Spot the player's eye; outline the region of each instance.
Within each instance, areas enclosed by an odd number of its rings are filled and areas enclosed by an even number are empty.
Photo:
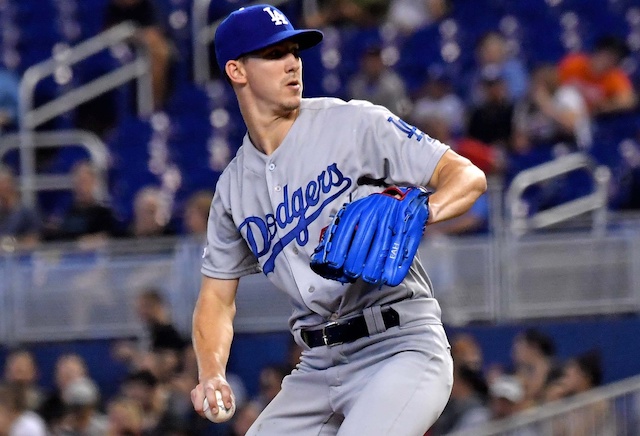
[[[300,49],[297,47],[283,48],[285,47],[274,47],[261,54],[260,57],[264,59],[272,60],[276,60],[281,59],[285,57],[289,54],[293,54],[295,58],[300,58]]]

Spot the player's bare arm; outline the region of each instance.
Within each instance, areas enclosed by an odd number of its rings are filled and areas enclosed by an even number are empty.
[[[486,177],[484,173],[467,159],[449,149],[439,161],[428,185],[436,191],[430,197],[429,201],[430,213],[428,223],[430,224],[454,218],[461,215],[470,209],[479,196],[483,194],[487,188]]]
[[[212,408],[213,414],[217,413],[215,390],[220,391],[225,405],[230,408],[232,404],[232,391],[226,380],[226,369],[233,337],[233,320],[236,312],[235,299],[239,280],[221,280],[203,276],[200,292],[193,314],[193,330],[192,339],[198,365],[199,383],[190,395],[196,412],[204,416],[202,411],[205,395]]]

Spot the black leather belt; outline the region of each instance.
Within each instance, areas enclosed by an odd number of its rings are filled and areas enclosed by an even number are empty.
[[[361,315],[344,320],[329,322],[320,329],[308,330],[302,330],[301,336],[304,342],[310,347],[339,345],[337,344],[352,342],[358,339],[369,336],[369,332],[366,323],[364,315]],[[386,329],[399,325],[399,315],[393,308],[385,308],[381,313]]]

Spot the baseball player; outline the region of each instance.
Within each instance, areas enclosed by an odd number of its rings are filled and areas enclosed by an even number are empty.
[[[386,185],[423,186],[433,191],[428,206],[428,224],[462,215],[486,189],[485,175],[470,162],[381,107],[362,101],[345,102],[334,98],[302,98],[302,63],[298,53],[321,42],[321,31],[294,29],[285,15],[274,7],[265,4],[243,8],[230,14],[217,29],[215,39],[217,61],[235,91],[248,132],[239,151],[219,179],[210,212],[207,243],[202,264],[203,280],[193,319],[193,341],[199,368],[199,382],[192,392],[193,408],[202,415],[205,397],[214,415],[218,412],[215,390],[220,392],[226,409],[233,405],[233,392],[224,377],[232,340],[237,282],[244,275],[261,272],[290,297],[293,311],[288,326],[303,351],[299,365],[283,382],[281,390],[250,428],[248,435],[422,435],[435,422],[448,400],[452,383],[452,358],[430,281],[417,256],[403,281],[398,286],[376,285],[359,280],[349,283],[323,278],[310,268],[310,260],[323,232],[342,205],[382,191]]]

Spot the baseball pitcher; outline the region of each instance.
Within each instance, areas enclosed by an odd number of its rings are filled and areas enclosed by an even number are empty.
[[[284,379],[281,391],[253,424],[248,434],[277,436],[300,435],[423,435],[439,416],[448,400],[452,383],[452,362],[437,300],[416,249],[429,224],[452,218],[465,213],[486,189],[486,178],[479,169],[441,143],[395,116],[388,109],[361,101],[346,102],[335,98],[303,98],[301,51],[322,42],[320,30],[295,30],[283,12],[266,4],[242,8],[230,14],[215,31],[216,60],[236,94],[248,131],[238,152],[219,179],[210,212],[207,245],[202,266],[203,281],[193,317],[193,340],[199,367],[199,384],[191,391],[194,410],[219,422],[233,415],[233,392],[224,377],[232,340],[238,280],[245,275],[261,272],[289,297],[293,308],[289,326],[297,343],[304,348],[299,366]]]

